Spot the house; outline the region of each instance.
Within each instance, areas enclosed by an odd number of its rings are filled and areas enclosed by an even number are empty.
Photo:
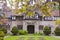
[[[53,33],[56,27],[55,20],[60,19],[59,10],[52,11],[51,14],[54,16],[50,17],[52,16],[47,16],[43,18],[42,15],[44,15],[40,13],[42,12],[36,12],[35,10],[35,13],[33,17],[26,16],[25,14],[16,15],[10,10],[6,8],[8,7],[3,7],[3,13],[5,13],[5,17],[7,18],[1,19],[6,26],[7,30],[10,31],[11,31],[14,26],[18,27],[18,29],[23,30],[29,31],[27,32],[30,34],[32,34],[38,32],[36,33],[41,32],[43,32],[44,27],[46,26],[50,27],[50,28],[52,32]],[[4,6],[4,5],[3,4],[3,6]]]

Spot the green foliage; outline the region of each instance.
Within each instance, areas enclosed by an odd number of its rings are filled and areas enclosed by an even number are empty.
[[[0,37],[4,37],[5,35],[3,31],[0,31]]]
[[[29,11],[27,14],[27,16],[31,17],[34,16],[34,12],[33,11]]]
[[[59,25],[60,24],[60,20],[57,19],[55,22],[56,25]]]
[[[22,35],[27,35],[29,33],[27,31],[23,30],[19,30],[19,34]]]
[[[58,7],[56,6],[56,7],[52,8],[53,4],[56,3],[58,5],[56,2],[49,2],[44,4],[42,3],[43,0],[38,0],[35,5],[31,6],[29,5],[29,1],[28,0],[15,0],[15,2],[11,0],[9,0],[9,2],[11,4],[11,7],[12,5],[15,7],[15,10],[14,11],[15,14],[19,14],[19,13],[26,13],[28,11],[27,9],[29,9],[34,12],[34,11],[36,8],[39,8],[39,9],[43,14],[47,16],[51,16],[51,14],[50,13],[52,9],[55,9],[57,7],[58,10]],[[21,9],[18,9],[18,4],[19,4],[19,2],[21,2],[22,6],[21,6]],[[34,15],[34,13],[28,12],[27,14],[28,14],[28,16],[31,16]],[[42,3],[42,5],[39,5],[39,3],[38,2],[41,2]],[[25,2],[25,4],[22,3]],[[15,3],[15,4],[14,3]],[[14,4],[14,5],[13,5]]]
[[[11,5],[13,5],[13,1],[12,0],[8,0]]]
[[[47,16],[51,16],[50,12],[53,10],[55,10],[59,8],[58,6],[59,6],[57,2],[53,2],[49,2],[40,6],[40,12],[41,10],[43,14]],[[57,5],[54,7],[54,3]]]
[[[46,4],[43,5],[42,6],[41,4],[40,9],[44,15],[48,16],[52,15],[50,13],[50,7]]]
[[[4,40],[4,37],[0,37],[0,40]]]
[[[7,33],[7,29],[4,27],[3,26],[0,30],[1,31],[3,31],[6,35]]]
[[[0,25],[4,24],[3,23],[0,19]]]
[[[46,26],[43,31],[45,35],[49,35],[51,33],[51,29],[47,26]]]
[[[58,27],[56,27],[55,31],[54,31],[57,36],[60,36],[60,28]]]
[[[43,33],[39,32],[39,35],[43,35]]]
[[[39,33],[35,32],[34,35],[39,35]]]
[[[43,33],[39,32],[40,33],[35,32],[37,33],[34,33],[34,35],[43,35]]]
[[[17,35],[18,33],[18,28],[15,26],[14,26],[11,31],[13,34],[13,35]]]
[[[3,31],[0,31],[0,40],[3,40],[5,35]]]

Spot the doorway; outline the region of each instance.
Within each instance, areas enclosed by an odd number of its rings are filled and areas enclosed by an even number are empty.
[[[34,28],[35,30],[34,25],[28,25],[27,28],[27,30],[29,34],[33,34],[34,32]]]

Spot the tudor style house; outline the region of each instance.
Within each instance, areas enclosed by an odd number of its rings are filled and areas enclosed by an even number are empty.
[[[46,26],[50,27],[50,28],[52,32],[53,33],[56,27],[55,20],[60,19],[59,10],[51,11],[51,14],[54,16],[50,17],[52,16],[47,16],[43,18],[42,15],[43,15],[40,11],[39,12],[36,8],[34,16],[32,17],[27,16],[24,14],[23,13],[19,15],[16,15],[12,12],[14,11],[9,10],[9,9],[6,5],[5,3],[2,7],[3,9],[2,10],[4,11],[0,11],[0,16],[5,14],[5,18],[3,19],[2,17],[1,19],[4,24],[3,26],[6,25],[7,30],[10,31],[11,31],[11,29],[15,26],[19,28],[17,29],[24,30],[28,31],[29,34],[37,32],[43,32],[44,27]],[[50,1],[49,0],[49,2],[50,2]],[[1,27],[1,26],[0,25],[0,27]]]

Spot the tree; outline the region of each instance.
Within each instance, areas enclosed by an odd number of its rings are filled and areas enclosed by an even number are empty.
[[[13,35],[17,35],[18,33],[18,28],[15,26],[14,26],[11,31]]]
[[[6,34],[7,34],[7,29],[4,27],[3,26],[0,30],[1,31],[5,32],[3,33]]]
[[[54,30],[55,35],[60,36],[60,28],[58,27],[56,27],[55,32]]]
[[[51,33],[51,29],[47,26],[46,26],[43,31],[45,35],[49,35]]]
[[[45,4],[41,6],[40,9],[43,13],[44,15],[49,16],[50,16],[50,9],[47,4]]]
[[[51,10],[51,6],[53,2],[43,3],[42,2],[42,0],[38,0],[35,5],[32,6],[28,3],[31,1],[23,0],[15,0],[15,5],[14,3],[15,9],[16,10],[13,10],[15,14],[24,13],[28,14],[30,17],[30,14],[34,15],[34,10],[37,6],[41,12],[42,11],[43,14],[47,16],[51,16],[50,12]],[[21,9],[18,9],[18,5],[20,1],[21,3],[20,7],[21,5]],[[41,2],[43,4],[40,5]],[[27,10],[31,10],[30,12]],[[22,3],[25,2],[25,4]],[[13,4],[13,3],[12,2],[12,4]],[[31,12],[32,11],[32,14]]]
[[[22,35],[27,35],[29,33],[27,31],[23,30],[19,30],[19,34]]]
[[[57,26],[58,25],[60,24],[60,20],[57,19],[55,22]]]
[[[0,19],[0,25],[4,24],[3,23]]]
[[[52,0],[59,3],[59,16],[60,14],[60,0]]]
[[[3,31],[0,31],[0,40],[3,40],[5,35]]]
[[[60,24],[60,20],[57,19],[55,22],[57,28]]]

